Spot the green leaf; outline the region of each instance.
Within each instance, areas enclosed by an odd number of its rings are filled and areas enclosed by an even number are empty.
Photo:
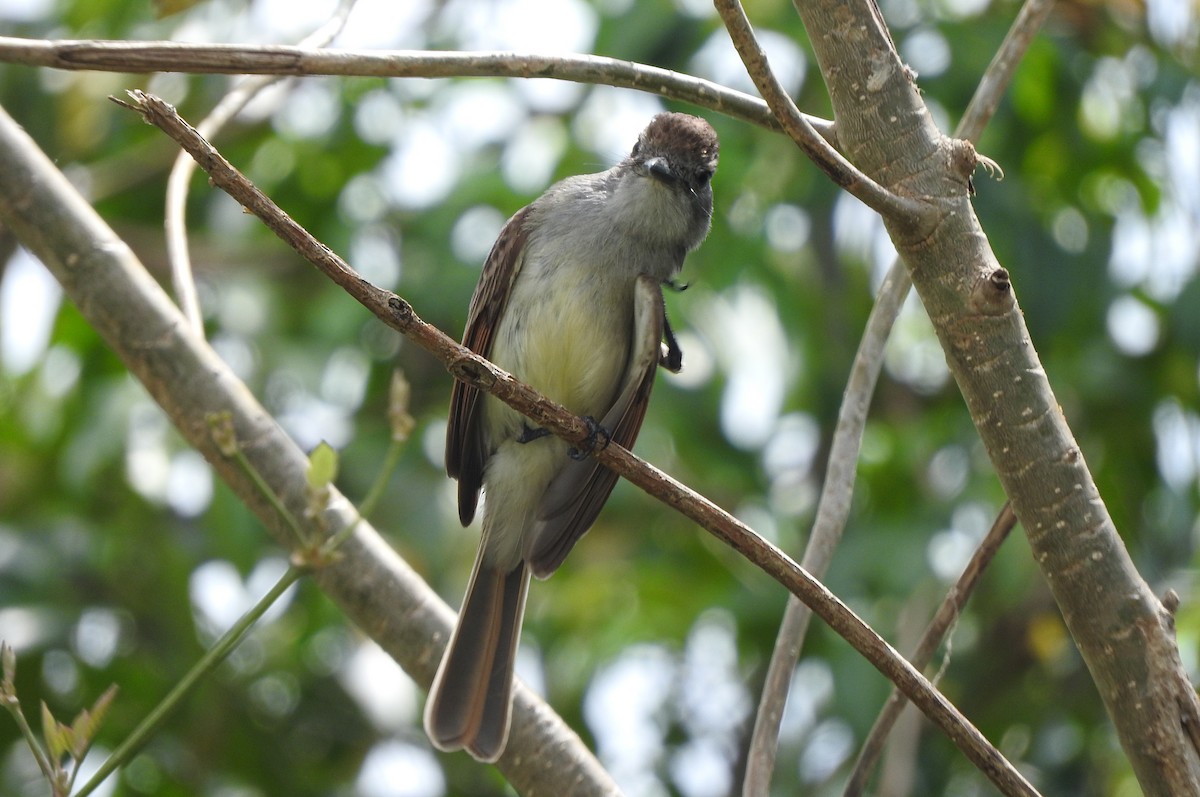
[[[331,485],[337,474],[338,460],[338,453],[325,442],[321,442],[311,453],[309,457],[309,466],[307,477],[309,487],[315,491],[325,488]]]
[[[96,700],[91,709],[91,714],[93,718],[93,723],[92,734],[98,729],[112,704],[119,690],[117,685],[113,684]]]
[[[61,762],[63,755],[71,749],[70,740],[68,739],[69,729],[57,722],[44,700],[41,704],[41,712],[43,739],[52,762],[56,767]]]
[[[106,714],[118,691],[117,685],[112,685],[98,698],[90,709],[81,710],[72,723],[72,755],[77,761],[82,759],[93,742]]]

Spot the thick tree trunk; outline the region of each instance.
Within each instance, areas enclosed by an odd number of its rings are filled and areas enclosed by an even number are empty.
[[[968,179],[977,161],[968,143],[946,139],[935,127],[910,76],[901,63],[871,0],[848,2],[796,2],[829,89],[841,152],[865,173],[897,193],[936,206],[938,222],[930,228],[903,218],[884,218],[942,343],[949,365],[999,477],[1026,532],[1036,560],[1091,673],[1145,794],[1160,797],[1200,794],[1200,757],[1189,731],[1198,728],[1200,705],[1179,658],[1170,615],[1136,570],[1104,504],[1042,369],[1006,271],[998,264],[970,203]]]

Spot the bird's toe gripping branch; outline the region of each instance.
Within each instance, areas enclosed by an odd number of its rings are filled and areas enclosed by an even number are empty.
[[[568,453],[573,460],[583,460],[595,452],[606,448],[611,441],[611,433],[607,430],[592,416],[584,416],[584,420],[588,427],[589,434],[582,444],[571,448]]]

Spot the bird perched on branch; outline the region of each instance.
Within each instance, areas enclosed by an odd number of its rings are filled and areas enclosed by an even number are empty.
[[[588,421],[599,439],[631,447],[642,425],[665,334],[667,338],[666,362],[678,370],[680,358],[664,314],[661,289],[680,271],[686,254],[700,244],[709,231],[713,206],[711,182],[718,160],[718,138],[709,123],[697,117],[673,112],[655,115],[626,158],[608,171],[566,178],[508,220],[489,254],[471,302],[463,344]],[[436,677],[426,709],[425,729],[440,750],[463,749],[481,761],[495,761],[505,749],[510,721],[513,671],[530,574],[548,578],[594,521],[616,482],[615,474],[496,399],[463,382],[454,383],[445,451],[447,472],[458,481],[459,518],[465,526],[473,520],[481,489],[486,493],[481,541],[459,618]]]

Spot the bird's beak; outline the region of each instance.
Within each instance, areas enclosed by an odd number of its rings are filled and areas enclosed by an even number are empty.
[[[654,157],[649,159],[645,163],[645,167],[648,173],[655,179],[667,184],[672,184],[677,182],[677,178],[666,159],[661,157]]]

